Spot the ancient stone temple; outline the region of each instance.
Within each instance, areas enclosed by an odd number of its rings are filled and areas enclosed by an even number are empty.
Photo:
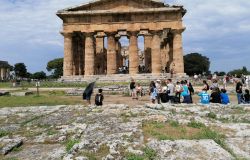
[[[3,80],[8,80],[10,77],[10,64],[9,66],[8,62],[4,61],[0,61],[0,78],[1,82]]]
[[[64,77],[77,76],[108,75],[118,74],[118,69],[124,65],[124,58],[122,55],[121,44],[119,41],[120,37],[125,36],[129,39],[128,54],[128,72],[131,76],[139,74],[138,36],[144,36],[144,67],[145,73],[155,75],[159,75],[163,73],[170,72],[179,75],[184,75],[184,69],[182,39],[182,33],[185,29],[181,20],[187,11],[181,6],[171,6],[160,1],[156,0],[96,0],[88,3],[57,11],[57,15],[63,20],[63,29],[61,33],[64,37]],[[104,39],[108,40],[106,46]]]

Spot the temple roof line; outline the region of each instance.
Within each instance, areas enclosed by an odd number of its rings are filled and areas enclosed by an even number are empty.
[[[58,11],[57,13],[59,13],[67,11],[74,9],[75,9],[85,6],[89,5],[103,1],[104,0],[91,0],[91,1],[79,4],[79,5],[72,6]],[[161,0],[147,0],[155,3],[158,3],[166,6],[166,7],[170,5],[166,4]]]
[[[167,8],[161,7],[163,8],[154,8],[138,9],[134,10],[120,11],[104,10],[94,10],[78,11],[68,11],[58,12],[57,15],[76,15],[89,14],[87,15],[96,14],[106,14],[123,13],[132,13],[149,12],[155,12],[168,11],[172,12],[170,11],[178,11],[182,8]]]

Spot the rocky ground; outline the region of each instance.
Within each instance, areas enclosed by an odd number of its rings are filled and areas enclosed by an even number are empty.
[[[4,108],[0,109],[0,159],[13,160],[47,160],[61,159],[68,160],[72,159],[81,160],[91,160],[95,159],[112,160],[126,159],[130,160],[151,159],[199,159],[203,160],[208,159],[219,159],[223,160],[238,159],[250,159],[250,106],[240,105],[242,106],[234,105],[229,106],[215,105],[206,106],[198,105],[172,105],[168,104],[160,105],[155,105],[147,104],[130,107],[122,104],[116,105],[109,104],[101,107],[86,107],[78,105],[74,106],[32,107]]]

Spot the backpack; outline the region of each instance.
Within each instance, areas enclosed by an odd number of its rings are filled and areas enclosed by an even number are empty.
[[[95,99],[95,104],[98,105],[102,105],[102,95],[100,94],[96,94]]]

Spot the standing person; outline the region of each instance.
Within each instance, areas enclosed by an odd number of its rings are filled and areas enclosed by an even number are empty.
[[[238,104],[242,104],[241,103],[242,99],[241,101],[242,95],[242,88],[243,86],[239,79],[237,79],[236,82],[236,90],[237,96]]]
[[[182,86],[183,90],[181,93],[181,97],[183,97],[183,102],[181,103],[187,103],[187,104],[191,103],[189,90],[187,85],[186,81],[181,81]]]
[[[173,82],[172,84],[172,79],[168,79],[167,81],[166,79],[167,88],[167,92],[169,97],[169,101],[172,103],[174,103],[175,89]]]
[[[194,90],[192,85],[191,82],[186,80],[186,81],[190,95],[190,99],[191,103],[193,103],[192,96],[194,94]]]
[[[102,93],[103,90],[101,89],[99,89],[98,92],[95,97],[95,105],[98,106],[102,106],[103,104],[104,97]]]
[[[180,103],[180,99],[181,93],[183,90],[181,85],[179,81],[178,80],[175,87],[176,91],[175,89],[176,92],[175,96],[176,98],[176,102],[179,103]]]
[[[154,81],[151,81],[150,86],[149,90],[150,88],[150,98],[152,103],[155,104],[155,101],[157,97],[157,91],[156,86]]]
[[[227,93],[226,89],[221,89],[221,94],[220,92],[221,99],[221,103],[226,105],[230,103],[229,97]]]
[[[210,98],[209,94],[208,94],[206,89],[203,89],[202,92],[201,92],[197,95],[200,96],[200,103],[203,104],[209,104],[210,102]]]
[[[134,79],[132,79],[130,85],[130,90],[132,98],[133,99],[137,99],[136,92],[136,84]]]
[[[155,86],[156,84],[157,94],[157,103],[160,104],[161,102],[160,98],[161,100],[162,90],[161,80],[157,80]]]
[[[89,84],[86,88],[83,93],[83,98],[85,101],[86,99],[89,105],[91,104],[91,103],[90,99],[91,101],[91,95],[92,95],[95,83],[96,82],[93,82]]]
[[[219,88],[213,88],[213,90],[210,97],[211,97],[211,98],[210,102],[213,103],[221,103],[221,99],[220,92]]]

